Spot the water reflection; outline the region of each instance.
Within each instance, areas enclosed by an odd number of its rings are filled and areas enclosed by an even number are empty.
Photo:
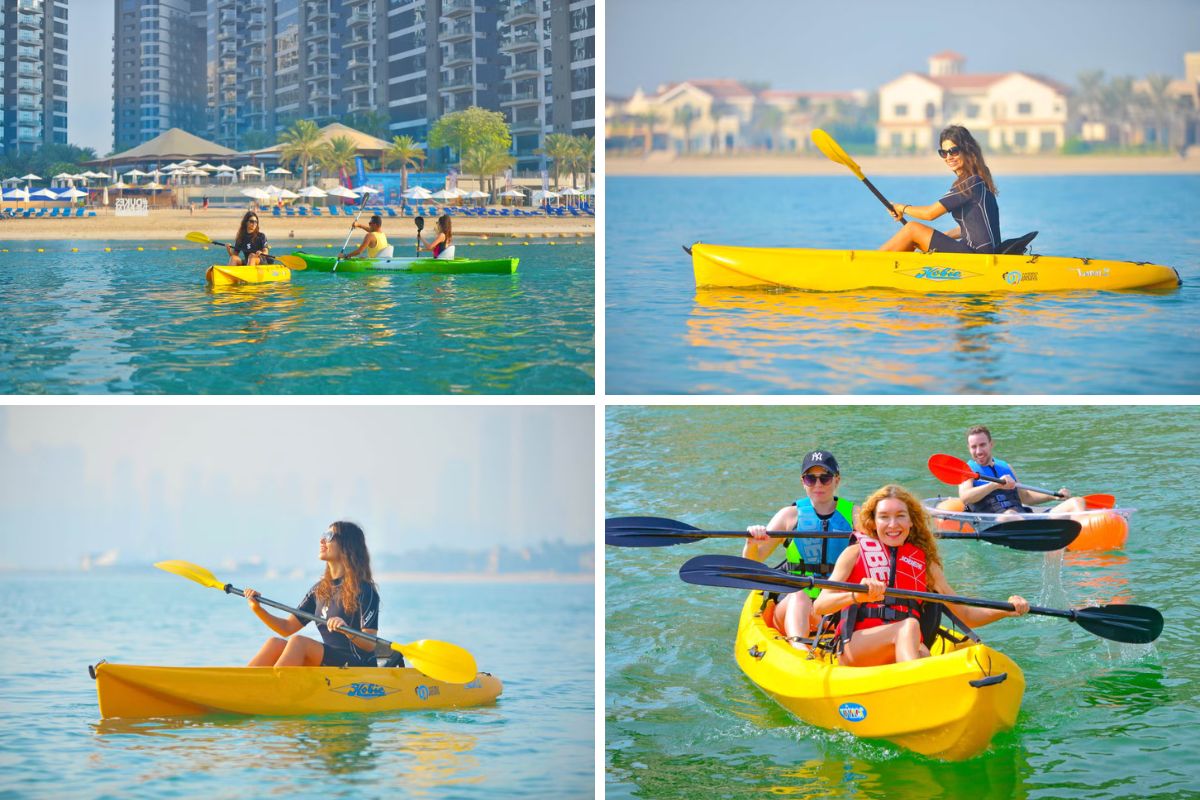
[[[261,717],[219,716],[149,720],[103,720],[91,726],[111,749],[152,752],[165,771],[160,777],[181,774],[211,774],[218,777],[245,769],[284,771],[294,780],[304,780],[306,771],[361,780],[376,772],[386,772],[388,781],[403,785],[408,796],[428,796],[443,793],[446,787],[480,784],[486,779],[475,751],[479,738],[460,726],[444,732],[427,727],[432,715],[399,718],[386,715],[333,715],[317,717],[259,718]]]

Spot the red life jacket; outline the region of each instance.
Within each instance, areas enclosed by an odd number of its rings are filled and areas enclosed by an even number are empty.
[[[927,591],[925,554],[921,549],[907,541],[898,548],[889,548],[872,538],[860,533],[855,533],[860,552],[858,560],[846,582],[861,583],[868,577],[882,581],[890,588],[920,591]],[[894,622],[910,616],[920,618],[922,607],[921,601],[886,597],[882,602],[853,604],[843,610],[840,629],[846,639],[852,632]]]

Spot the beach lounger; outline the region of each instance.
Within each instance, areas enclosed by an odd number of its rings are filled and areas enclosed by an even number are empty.
[[[281,217],[282,213],[279,207],[277,206],[272,209],[272,215],[275,217]]]
[[[81,207],[76,210],[74,217],[81,218],[85,216],[86,208]],[[91,213],[94,215],[94,212]]]
[[[390,206],[385,208],[386,213],[390,217],[396,217],[397,215],[394,209]]]
[[[342,215],[341,214],[337,206],[331,206],[327,209],[330,216],[338,217]]]
[[[311,210],[312,216],[322,217],[324,216],[320,208],[314,206]]]
[[[284,210],[287,217],[292,217],[296,216],[295,209],[289,206]]]

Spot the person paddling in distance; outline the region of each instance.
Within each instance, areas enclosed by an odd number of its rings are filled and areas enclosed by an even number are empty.
[[[806,496],[779,510],[767,525],[749,526],[749,537],[743,548],[743,557],[764,562],[780,543],[784,545],[786,557],[785,569],[794,574],[828,576],[837,558],[848,545],[854,518],[853,503],[837,496],[840,479],[839,465],[835,457],[826,450],[815,450],[807,453],[802,463],[802,480]],[[775,626],[783,630],[794,647],[801,649],[806,647],[802,640],[809,638],[818,621],[813,612],[813,599],[821,592],[819,588],[788,593],[774,608]],[[804,538],[801,531],[846,532],[846,538]],[[770,536],[771,532],[797,532],[788,536]]]
[[[355,222],[352,227],[361,229],[367,232],[359,246],[349,254],[339,253],[338,259],[354,259],[365,252],[367,258],[378,258],[381,251],[389,246],[387,237],[382,230],[382,219],[380,215],[373,215],[366,224]]]
[[[1018,488],[1015,474],[1009,464],[994,457],[992,436],[987,426],[975,425],[967,430],[967,443],[971,456],[967,466],[976,473],[1003,480],[1002,484],[976,479],[965,481],[959,485],[959,497],[968,511],[1006,515],[1015,515],[1033,510],[1028,506],[1046,503],[1059,499],[1052,495],[1026,488]],[[1087,510],[1086,502],[1083,498],[1073,497],[1068,489],[1064,487],[1057,492],[1067,499],[1053,507],[1049,512],[1066,514]]]
[[[896,202],[892,206],[892,216],[899,221],[906,215],[919,219],[931,221],[950,212],[959,225],[946,234],[920,222],[909,221],[881,247],[882,251],[908,252],[917,249],[927,252],[993,254],[1001,243],[996,186],[977,142],[966,128],[952,124],[941,132],[938,153],[956,176],[950,191],[932,205],[920,206]]]
[[[323,577],[308,592],[298,606],[300,610],[322,617],[326,621],[318,626],[321,642],[302,636],[292,636],[308,623],[290,614],[283,618],[270,613],[257,601],[259,592],[248,587],[242,591],[252,611],[271,629],[285,638],[269,638],[247,666],[376,666],[374,642],[344,634],[341,629],[347,627],[372,635],[378,631],[379,597],[372,577],[369,554],[362,529],[355,523],[340,521],[332,524],[320,540],[319,557],[326,565]]]
[[[435,259],[454,259],[454,249],[451,217],[447,215],[441,215],[437,222],[438,234],[434,241],[427,246],[419,230],[417,236],[420,247],[430,251]]]
[[[229,257],[228,266],[254,266],[269,258],[269,249],[266,237],[259,229],[259,221],[257,213],[253,211],[249,211],[243,216],[233,245],[225,244]]]
[[[923,641],[921,617],[934,612],[929,606],[917,601],[885,597],[887,587],[955,595],[946,579],[928,517],[919,500],[901,486],[887,485],[874,492],[859,508],[857,540],[842,552],[829,580],[863,584],[870,588],[866,593],[825,589],[814,602],[816,613],[825,616],[841,612],[838,630],[842,645],[839,663],[844,666],[873,666],[908,661],[929,656],[930,651]],[[947,608],[969,627],[979,627],[1004,617],[1024,615],[1030,609],[1027,601],[1017,594],[1007,599],[1016,609],[1010,612],[948,603]]]

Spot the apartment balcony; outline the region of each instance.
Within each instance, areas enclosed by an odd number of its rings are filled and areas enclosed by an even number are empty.
[[[313,2],[306,3],[306,17],[308,21],[313,22],[321,20],[326,20],[330,18],[329,7],[327,3],[320,0]]]
[[[509,66],[504,68],[503,73],[504,80],[515,80],[539,78],[542,74],[542,69],[534,62]]]
[[[513,25],[536,20],[540,17],[537,5],[533,0],[520,0],[520,2],[513,3],[509,10],[503,17],[501,21],[503,25]]]
[[[344,91],[351,92],[370,87],[372,82],[371,79],[371,73],[369,69],[363,68],[349,73],[344,82]]]
[[[331,58],[330,50],[326,47],[319,47],[311,49],[308,53],[308,58],[310,62],[328,62]]]
[[[18,28],[42,30],[44,15],[41,10],[25,7],[18,8],[17,23]]]
[[[17,127],[17,141],[40,141],[43,137],[43,128]]]
[[[266,23],[264,15],[258,12],[247,15],[246,24],[248,28],[253,29],[263,28]]]
[[[357,56],[351,58],[345,65],[346,69],[351,71],[364,70],[369,70],[373,63],[365,57],[361,56]]]
[[[39,79],[43,77],[40,63],[21,62],[18,66],[16,74],[20,77]]]
[[[470,45],[448,48],[443,51],[442,66],[447,68],[468,65],[474,62],[475,58],[473,50]]]
[[[453,92],[475,89],[479,83],[473,70],[469,69],[459,69],[452,72],[444,72],[441,77],[440,88],[442,91]]]
[[[218,56],[222,59],[229,59],[236,60],[238,56],[238,48],[236,44],[232,42],[221,44],[218,48]]]
[[[450,22],[442,22],[439,26],[439,39],[444,43],[448,44],[466,39],[474,38],[475,32],[471,19],[467,19]]]
[[[517,120],[510,123],[510,129],[513,134],[532,133],[541,131],[545,124],[538,118]]]
[[[310,27],[305,29],[303,38],[305,42],[330,38],[330,31],[324,27]]]
[[[370,23],[371,19],[371,15],[365,11],[361,10],[354,10],[346,20],[347,26],[352,30],[357,27],[364,26]]]
[[[265,53],[262,51],[261,47],[251,47],[247,49],[250,51],[244,56],[244,61],[249,64],[260,64],[265,63],[266,59]]]
[[[531,30],[522,30],[522,31],[502,36],[500,40],[500,48],[501,52],[518,52],[530,49],[535,49],[540,46],[539,40],[535,32]]]
[[[473,13],[475,6],[475,0],[443,0],[442,5],[442,17],[447,18],[460,16]]]
[[[42,54],[40,49],[28,47],[17,47],[17,57],[18,61],[42,62]]]

